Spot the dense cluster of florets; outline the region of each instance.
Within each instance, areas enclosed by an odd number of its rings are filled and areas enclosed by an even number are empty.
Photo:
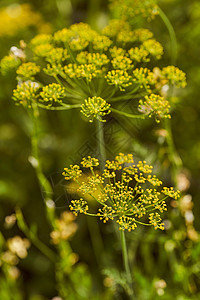
[[[75,215],[82,213],[91,216],[97,216],[105,223],[110,220],[115,220],[118,224],[120,230],[126,230],[130,231],[135,229],[138,224],[147,225],[152,225],[156,229],[164,229],[164,225],[161,218],[160,214],[167,210],[167,208],[165,200],[169,197],[177,199],[180,193],[172,188],[162,187],[162,181],[152,174],[152,166],[148,165],[145,161],[140,161],[135,164],[132,154],[125,155],[121,152],[113,161],[107,160],[104,171],[100,174],[96,169],[99,165],[98,159],[90,157],[84,158],[81,163],[83,167],[91,171],[84,177],[81,169],[76,165],[65,168],[63,174],[66,180],[73,180],[78,184],[77,193],[83,195],[89,194],[98,204],[98,211],[89,211],[89,203],[83,198],[71,201],[70,208]]]
[[[157,122],[161,122],[159,121],[163,118],[171,118],[170,113],[169,115],[170,106],[169,102],[161,96],[160,95],[150,94],[149,96],[145,96],[145,100],[140,100],[139,103],[139,108],[138,108],[140,112],[149,116],[150,117],[155,114],[155,118]]]
[[[86,99],[84,104],[81,105],[81,111],[88,119],[89,117],[89,122],[93,122],[94,119],[97,119],[102,122],[104,122],[106,121],[102,119],[102,117],[110,113],[110,109],[109,111],[110,105],[104,99],[95,96],[95,97],[90,98]]]
[[[18,52],[22,53],[23,59],[13,54],[1,60],[1,70],[3,74],[12,69],[16,69],[17,77],[19,84],[13,95],[14,100],[21,103],[31,102],[31,94],[39,107],[53,110],[61,106],[68,109],[75,104],[87,118],[91,122],[95,119],[102,121],[102,117],[110,112],[121,113],[114,106],[117,99],[130,101],[134,98],[142,115],[135,116],[143,118],[149,116],[156,115],[156,121],[170,116],[170,103],[162,96],[162,87],[168,83],[183,88],[186,84],[184,72],[173,66],[164,67],[157,76],[151,68],[154,61],[161,58],[163,54],[163,46],[155,40],[153,34],[150,30],[143,28],[134,29],[125,19],[114,19],[100,32],[93,30],[88,24],[82,23],[74,24],[67,28],[57,31],[54,35],[48,34],[40,34],[32,39],[28,47],[32,52],[30,61],[26,55],[26,49],[18,49]],[[129,5],[135,14],[150,13],[155,5],[154,1],[146,1],[142,4],[134,0],[135,5]],[[43,78],[47,79],[48,85],[44,85]],[[33,88],[30,93],[28,86]],[[31,81],[35,82],[31,84],[25,83]],[[39,88],[35,89],[36,84]]]

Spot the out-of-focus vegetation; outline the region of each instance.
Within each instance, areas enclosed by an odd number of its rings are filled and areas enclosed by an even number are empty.
[[[74,186],[66,187],[62,177],[63,166],[79,163],[82,157],[96,153],[96,136],[94,127],[83,118],[78,111],[40,111],[39,136],[39,154],[45,176],[40,178],[44,185],[40,188],[35,171],[39,165],[32,155],[30,139],[33,127],[32,121],[22,106],[16,106],[12,98],[12,92],[16,85],[16,77],[13,71],[5,76],[1,76],[0,103],[1,110],[0,121],[0,153],[1,157],[0,188],[0,222],[1,226],[0,245],[0,299],[5,300],[20,299],[38,300],[53,299],[125,299],[126,282],[124,278],[119,237],[111,223],[104,225],[98,220],[83,216],[76,218],[68,212]],[[179,201],[168,201],[168,211],[164,214],[165,231],[156,231],[150,228],[138,228],[127,235],[128,252],[132,274],[134,279],[135,299],[143,300],[158,299],[167,299],[187,300],[200,298],[200,240],[199,236],[200,224],[199,218],[200,172],[200,142],[199,138],[200,122],[198,117],[200,112],[199,95],[200,69],[199,44],[200,36],[200,5],[198,0],[159,0],[158,4],[173,26],[177,41],[177,56],[175,41],[171,41],[169,32],[158,12],[154,1],[145,1],[155,13],[154,19],[150,21],[148,10],[144,14],[138,0],[111,1],[115,8],[112,17],[119,18],[121,13],[127,15],[131,26],[147,28],[154,32],[155,37],[164,47],[164,56],[156,65],[160,68],[173,64],[183,70],[187,75],[187,87],[183,90],[176,89],[164,92],[171,93],[172,119],[167,123],[161,122],[156,125],[154,120],[134,120],[122,117],[114,117],[105,124],[106,153],[109,158],[120,152],[131,153],[138,159],[146,160],[154,166],[162,179],[168,186],[173,185],[181,191],[182,195]],[[0,1],[0,28],[1,58],[11,52],[21,47],[22,51],[35,35],[41,33],[51,33],[80,21],[87,22],[96,30],[100,30],[107,25],[109,18],[109,1],[59,0],[55,1]],[[56,217],[52,215],[52,201],[48,202],[45,186],[54,199]],[[174,145],[169,139],[168,131],[172,131]],[[137,9],[130,10],[130,4],[135,3]],[[47,199],[47,208],[42,199]],[[124,8],[124,3],[129,5]]]

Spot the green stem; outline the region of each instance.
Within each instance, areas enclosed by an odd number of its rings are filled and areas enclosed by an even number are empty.
[[[115,113],[119,114],[126,117],[132,118],[136,119],[134,118],[141,119],[145,119],[146,115],[135,115],[120,111],[116,109],[112,108],[111,107],[111,111]]]
[[[100,166],[102,173],[104,168],[105,167],[106,159],[106,153],[104,137],[104,132],[103,123],[101,121],[97,120],[97,133],[98,147],[100,159]]]
[[[177,54],[178,50],[177,43],[176,35],[173,27],[170,21],[166,15],[165,14],[159,6],[159,14],[161,18],[166,26],[168,30],[171,42],[171,63],[174,64],[175,64],[177,58]]]
[[[38,107],[48,110],[55,110],[53,111],[60,110],[69,110],[74,108],[78,108],[81,107],[81,104],[78,104],[70,105],[62,103],[61,105],[63,106],[58,106],[56,107],[52,106],[48,106],[38,103]]]
[[[134,292],[133,291],[133,285],[132,278],[129,265],[128,259],[128,255],[126,241],[125,232],[122,230],[120,231],[121,235],[121,241],[122,253],[124,268],[126,273],[127,281],[129,289],[128,290],[129,296],[133,299]]]
[[[19,227],[35,246],[35,247],[39,249],[41,253],[42,253],[47,257],[53,262],[56,262],[57,260],[56,254],[47,246],[42,242],[39,240],[35,232],[34,232],[30,230],[25,222],[22,212],[20,208],[17,208],[16,211],[16,216],[18,224]]]
[[[176,150],[173,139],[172,131],[171,126],[170,120],[169,119],[165,119],[165,128],[167,131],[166,140],[168,145],[169,157],[170,161],[172,165],[172,178],[176,185],[177,183],[177,173],[181,167],[182,166],[182,162],[181,159],[177,153]]]
[[[32,151],[32,157],[29,158],[29,160],[32,165],[35,169],[38,180],[40,185],[43,190],[44,194],[43,194],[45,205],[46,203],[46,208],[47,216],[51,225],[53,226],[54,222],[54,211],[55,209],[53,199],[52,201],[53,192],[52,188],[49,182],[43,173],[39,155],[38,146],[38,139],[39,141],[38,132],[38,120],[39,114],[37,104],[38,103],[34,102],[33,101],[32,108],[29,112],[33,122],[33,129],[31,137]]]

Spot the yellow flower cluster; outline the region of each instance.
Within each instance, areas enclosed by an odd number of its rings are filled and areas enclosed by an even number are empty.
[[[52,38],[53,39],[51,34],[39,34],[37,35],[32,39],[30,43],[30,47],[33,49],[38,46],[44,44],[50,44],[52,42]]]
[[[47,64],[46,68],[43,68],[44,73],[45,73],[50,76],[56,77],[58,75],[62,76],[64,79],[66,75],[65,76],[64,70],[62,64],[58,64],[60,63],[56,64],[52,64],[54,65],[48,64]]]
[[[14,57],[10,55],[11,56],[6,56],[1,60],[0,65],[2,75],[6,75],[10,72],[17,69],[21,62],[19,58]]]
[[[109,22],[109,24],[103,28],[102,33],[107,36],[111,38],[113,38],[117,36],[118,34],[122,29],[127,31],[130,30],[131,30],[131,28],[128,22],[127,22],[123,19],[111,19]]]
[[[110,105],[105,100],[100,97],[98,97],[94,96],[85,100],[84,104],[81,105],[81,113],[85,115],[88,119],[89,117],[89,122],[93,122],[94,119],[97,119],[102,122],[104,122],[106,121],[102,119],[102,117],[110,113],[110,109],[109,111]]]
[[[54,35],[54,41],[58,44],[63,44],[67,46],[67,45],[74,51],[79,51],[85,49],[94,38],[97,34],[88,24],[84,23],[79,23],[71,25],[69,29],[65,28],[56,32]]]
[[[60,64],[68,59],[71,56],[68,53],[67,49],[59,48],[53,48],[48,54],[47,52],[46,58],[45,56],[47,62],[48,62],[52,65]]]
[[[156,0],[133,0],[135,1],[129,0],[110,0],[111,2],[110,7],[114,14],[118,16],[119,18],[132,19],[137,16],[141,16],[150,20],[154,18],[158,13],[158,9],[157,7]]]
[[[64,71],[66,75],[67,75],[71,78],[85,78],[86,80],[90,82],[93,78],[97,77],[101,71],[93,64],[84,64],[80,65],[74,64],[69,64],[65,66],[64,67]]]
[[[50,233],[52,234],[50,234],[53,244],[57,244],[56,245],[60,243],[60,241],[68,240],[70,238],[76,233],[77,229],[78,228],[76,223],[74,222],[75,218],[75,217],[72,213],[68,212],[63,212],[60,217],[60,218],[55,220],[55,230]]]
[[[114,47],[109,49],[110,55],[111,53],[112,58],[117,58],[119,56],[124,56],[126,52],[123,48],[119,48],[115,46]]]
[[[164,67],[161,72],[161,76],[163,76],[169,83],[178,87],[184,88],[186,85],[186,75],[183,71],[178,68],[174,66],[166,66],[168,67]]]
[[[66,180],[73,180],[78,183],[77,191],[89,195],[98,202],[101,207],[94,213],[89,213],[89,205],[87,201],[82,198],[71,201],[70,208],[75,214],[82,213],[91,216],[97,216],[105,223],[109,220],[115,220],[118,224],[120,230],[126,230],[130,231],[135,229],[138,224],[147,225],[152,225],[156,229],[164,229],[160,214],[167,210],[165,199],[169,197],[176,199],[179,197],[179,192],[174,191],[174,189],[165,187],[161,188],[162,182],[155,175],[151,175],[152,171],[152,166],[148,165],[145,161],[140,161],[135,165],[132,153],[127,155],[120,153],[113,161],[107,160],[105,168],[101,175],[93,168],[99,166],[99,161],[95,158],[90,157],[84,158],[81,163],[85,168],[89,168],[91,172],[89,175],[79,179],[82,173],[81,172],[77,165],[65,168],[63,174]],[[119,179],[119,175],[121,172],[121,179]],[[116,171],[118,175],[116,178]]]
[[[21,104],[25,107],[31,107],[31,105],[32,101],[36,101],[37,97],[37,93],[40,87],[40,86],[37,82],[27,81],[17,85],[17,88],[13,90],[13,100],[16,101],[16,104]]]
[[[149,54],[156,58],[156,59],[160,59],[162,56],[164,51],[162,45],[157,41],[153,39],[149,39],[145,41],[144,40],[143,45],[144,49],[149,52]]]
[[[46,43],[38,45],[37,46],[33,48],[33,51],[36,57],[44,57],[48,56],[48,55],[53,49],[53,45]]]
[[[94,39],[93,40],[93,46],[94,50],[102,50],[107,51],[110,46],[111,46],[112,42],[107,36],[101,35],[96,35]]]
[[[156,121],[159,122],[161,118],[171,118],[170,113],[169,115],[170,106],[169,102],[161,96],[159,95],[152,94],[145,96],[145,101],[141,100],[139,102],[139,106],[138,108],[141,113],[146,114],[150,117],[152,117],[152,115],[155,115]]]
[[[127,71],[125,70],[129,70],[133,68],[134,67],[132,63],[132,60],[129,58],[125,56],[121,56],[123,55],[119,56],[118,56],[114,58],[113,59],[111,62],[113,66],[114,69],[121,69]]]
[[[40,101],[45,102],[47,102],[50,107],[53,103],[54,102],[62,102],[62,99],[65,95],[65,90],[61,85],[56,83],[53,83],[43,87],[41,92],[40,93]]]
[[[90,53],[86,51],[83,51],[78,54],[76,58],[77,62],[81,64],[93,64],[97,67],[101,67],[109,63],[109,59],[108,59],[107,55],[98,53]]]
[[[64,168],[64,172],[61,174],[66,177],[64,178],[67,180],[73,179],[76,180],[82,175],[82,171],[81,171],[79,166],[77,165],[70,165],[69,168]]]
[[[131,78],[131,77],[126,71],[122,70],[110,70],[105,77],[109,85],[114,85],[120,89],[120,91],[124,91],[128,86],[132,85]]]
[[[100,32],[93,30],[88,24],[82,23],[74,24],[67,28],[57,31],[54,35],[48,34],[40,34],[33,38],[27,47],[16,50],[23,55],[19,57],[11,51],[10,56],[2,59],[1,64],[2,73],[6,73],[10,69],[18,67],[17,74],[18,81],[35,81],[34,77],[39,71],[41,76],[37,76],[36,78],[42,81],[55,82],[52,86],[44,87],[39,98],[34,96],[33,100],[42,101],[46,104],[46,109],[59,109],[53,105],[57,102],[56,106],[60,105],[64,109],[65,104],[69,106],[65,109],[73,108],[76,100],[76,107],[82,107],[81,112],[88,117],[91,122],[96,118],[102,121],[102,116],[109,113],[111,109],[115,113],[120,114],[119,110],[114,108],[110,109],[110,103],[117,101],[130,100],[134,98],[138,99],[137,91],[142,89],[147,98],[139,101],[139,109],[143,114],[142,118],[148,115],[156,114],[156,121],[163,117],[170,117],[169,112],[169,102],[160,96],[162,93],[161,89],[164,84],[174,84],[179,87],[183,87],[186,85],[185,78],[185,74],[176,67],[169,66],[160,70],[158,74],[146,67],[146,63],[152,64],[152,60],[160,59],[163,53],[163,46],[153,38],[153,34],[150,30],[143,28],[134,29],[130,22],[125,19],[114,19]],[[139,2],[129,3],[136,11],[140,6],[140,12],[148,6],[146,1],[140,5]],[[61,100],[64,96],[64,91],[61,85],[67,90],[65,100],[70,103],[61,103]],[[26,84],[19,89],[23,96],[22,87],[25,88],[24,94],[28,93]],[[45,86],[44,82],[38,82],[38,86]],[[122,112],[121,114],[132,117],[131,114]],[[39,103],[40,107],[45,108],[45,105]],[[157,95],[151,95],[152,89]],[[25,99],[17,102],[25,103]],[[51,77],[43,76],[43,73]],[[17,65],[23,63],[20,67]],[[130,0],[122,0],[126,2]],[[51,104],[51,108],[47,107]]]
[[[140,88],[144,88],[143,87],[147,90],[149,90],[151,85],[155,84],[155,80],[154,73],[149,70],[150,69],[144,68],[138,68],[133,71],[133,81],[140,85]]]
[[[132,48],[128,51],[130,58],[134,61],[132,62],[136,61],[137,63],[142,62],[148,62],[151,60],[148,58],[149,52],[142,47],[138,48],[140,47],[134,47],[136,48]]]
[[[24,63],[20,65],[16,72],[20,79],[21,80],[25,81],[28,80],[33,80],[35,79],[35,75],[40,72],[40,66],[39,66],[32,62],[26,62],[28,63]]]
[[[81,164],[82,164],[84,168],[91,168],[95,167],[99,165],[99,163],[98,159],[94,158],[93,158],[90,156],[86,157],[88,158],[83,158]]]

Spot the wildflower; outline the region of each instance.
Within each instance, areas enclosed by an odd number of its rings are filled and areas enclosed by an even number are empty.
[[[64,175],[66,180],[75,179],[75,180],[79,178],[81,176],[82,172],[80,169],[81,168],[77,165],[70,165],[70,167],[68,168],[64,168],[64,172],[62,173],[63,177]]]
[[[134,34],[137,38],[138,41],[143,42],[148,40],[152,38],[153,37],[153,33],[148,29],[143,28],[139,28],[139,29],[134,30]]]
[[[167,196],[168,196],[175,199],[176,201],[180,196],[180,192],[178,191],[174,191],[173,187],[169,188],[165,187],[163,187],[162,192],[164,194]]]
[[[110,46],[111,46],[112,42],[107,36],[101,35],[96,35],[93,40],[93,48],[96,50],[102,50],[107,51]]]
[[[74,51],[79,51],[84,49],[88,46],[89,42],[93,40],[97,33],[91,29],[89,25],[84,23],[79,23],[77,24],[73,24],[73,25],[68,28],[70,29],[65,28],[56,32],[54,35],[54,40],[57,44],[61,44],[62,43],[67,46],[67,45]]]
[[[83,158],[82,162],[80,163],[84,166],[83,167],[87,168],[91,168],[95,167],[99,165],[99,163],[98,159],[94,158],[93,158],[90,156],[86,157],[88,158]]]
[[[2,75],[6,75],[14,69],[14,70],[17,69],[21,62],[19,58],[14,57],[10,55],[11,56],[6,56],[1,60],[0,65]]]
[[[178,87],[184,88],[186,85],[186,74],[178,68],[174,66],[168,66],[164,68],[163,68],[161,72],[161,76],[163,76],[169,83]]]
[[[48,34],[40,34],[36,35],[31,41],[30,44],[31,48],[35,48],[37,46],[45,44],[50,44],[52,41],[52,35]]]
[[[78,200],[73,200],[71,201],[70,210],[74,210],[73,211],[76,217],[79,214],[77,213],[82,213],[86,214],[88,210],[88,206],[86,201],[85,201],[81,198]]]
[[[15,236],[15,237],[8,239],[8,242],[7,240],[9,250],[14,254],[15,254],[20,258],[24,258],[28,255],[27,250],[30,246],[30,244],[29,240],[25,239],[23,239],[19,236]]]
[[[114,219],[113,215],[114,217],[115,212],[112,208],[107,206],[106,204],[103,208],[98,210],[99,212],[98,211],[97,216],[99,216],[101,221],[102,219],[103,221],[103,223],[105,223],[109,220],[113,220]]]
[[[58,75],[62,76],[60,77],[64,77],[66,76],[64,72],[63,66],[60,63],[56,64],[51,64],[53,65],[47,64],[46,68],[43,68],[43,70],[47,75],[55,77]]]
[[[123,48],[119,48],[115,46],[114,47],[109,49],[109,51],[110,53],[113,58],[117,58],[119,56],[124,56],[126,52]]]
[[[110,9],[120,18],[132,19],[137,16],[140,15],[149,20],[153,19],[158,13],[158,9],[155,0],[144,0],[142,1],[138,0],[134,1],[130,0],[111,0]]]
[[[54,48],[49,52],[47,53],[45,58],[47,62],[48,62],[52,65],[59,64],[67,60],[70,56],[68,53],[67,49],[59,48]]]
[[[152,173],[152,171],[153,167],[147,164],[146,165],[146,161],[139,161],[137,165],[137,168],[142,172],[148,174],[148,173]]]
[[[141,88],[143,87],[149,91],[150,85],[153,85],[155,83],[154,74],[149,69],[145,68],[138,68],[133,71],[133,81],[140,85],[140,89]]]
[[[84,104],[81,105],[81,111],[88,119],[89,117],[89,122],[93,122],[94,119],[97,119],[102,122],[104,122],[106,121],[102,119],[102,117],[110,113],[110,109],[109,111],[110,105],[105,100],[100,97],[98,97],[94,96],[94,97],[86,99]]]
[[[52,83],[42,88],[42,91],[40,93],[41,98],[40,101],[47,102],[50,106],[55,102],[61,103],[63,98],[65,94],[65,90],[61,85],[56,83]]]
[[[132,85],[131,78],[131,77],[126,71],[122,70],[110,70],[105,77],[109,85],[116,85],[114,86],[119,87],[120,91],[124,91],[128,86]]]
[[[22,83],[20,83],[18,84],[16,89],[13,90],[13,100],[17,102],[15,103],[21,104],[25,107],[30,107],[33,100],[34,102],[37,98],[37,93],[40,87],[40,85],[36,82],[30,81],[26,81]]]
[[[135,230],[135,229],[137,226],[135,222],[134,223],[135,219],[133,218],[131,218],[124,216],[120,217],[119,218],[116,222],[119,224],[119,230],[124,230],[122,231],[126,230],[130,232],[130,231]]]
[[[83,166],[91,169],[91,174],[80,181],[77,176],[67,176],[66,180],[74,179],[78,184],[77,192],[81,191],[84,196],[88,194],[102,206],[91,214],[89,211],[89,204],[85,199],[81,198],[77,200],[71,200],[70,208],[76,216],[79,213],[96,216],[105,223],[110,220],[117,222],[120,230],[132,231],[136,228],[138,224],[148,225],[152,225],[155,229],[159,229],[163,230],[164,228],[160,214],[167,210],[166,202],[165,201],[167,197],[176,198],[180,195],[171,188],[164,187],[160,188],[162,182],[154,175],[149,175],[152,171],[152,166],[148,165],[145,161],[139,161],[137,165],[133,165],[134,161],[132,154],[126,154],[120,153],[113,161],[107,160],[106,163],[105,168],[102,172],[102,176],[93,169],[99,166],[98,160],[89,156],[88,158],[83,158],[82,163]],[[70,165],[70,170],[73,170],[73,166]],[[121,169],[121,177],[118,176]],[[65,171],[62,175],[66,176]],[[127,166],[123,164],[131,164]],[[77,169],[76,164],[74,167]]]
[[[149,216],[149,223],[154,226],[155,229],[159,229],[164,230],[164,223],[161,222],[161,218],[159,214],[157,213],[151,213]]]
[[[143,48],[147,51],[148,51],[150,55],[151,55],[157,59],[160,59],[162,57],[163,53],[163,48],[161,44],[155,40],[154,39],[150,39],[143,42]]]
[[[53,49],[53,45],[49,44],[41,44],[37,46],[33,49],[35,55],[39,57],[44,57],[48,56],[48,55]]]
[[[145,100],[144,101],[142,100],[139,101],[139,108],[138,106],[139,111],[143,113],[148,115],[150,118],[154,113],[157,122],[160,122],[160,118],[171,118],[170,114],[169,113],[170,105],[168,101],[162,97],[158,95],[152,94],[145,96]]]
[[[108,59],[107,55],[98,53],[90,53],[86,51],[82,52],[81,52],[77,55],[76,60],[81,64],[93,64],[97,67],[101,67],[109,63],[109,59]]]
[[[16,72],[20,79],[24,81],[29,80],[34,80],[34,76],[38,73],[40,72],[40,67],[34,63],[32,62],[27,62],[29,63],[24,63],[18,68]]]
[[[111,19],[109,22],[109,23],[102,31],[103,34],[111,38],[113,38],[118,35],[119,31],[123,30],[121,29],[128,30],[126,31],[130,30],[130,26],[129,23],[122,19]]]
[[[67,240],[74,235],[77,230],[77,226],[75,222],[74,223],[75,218],[73,214],[69,212],[63,212],[60,217],[60,218],[55,220],[55,225],[56,229],[53,231],[52,231],[50,235],[54,244],[58,244],[59,242],[63,240]]]
[[[120,55],[122,56],[118,56],[114,58],[113,59],[111,62],[113,66],[114,69],[117,69],[128,70],[134,67],[133,66],[131,59],[127,58],[129,57],[124,56]]]
[[[69,65],[64,66],[64,70],[65,74],[69,76],[71,78],[84,78],[88,81],[90,82],[91,80],[97,76],[100,72],[94,64],[84,64],[80,65],[74,64],[67,64]]]
[[[140,47],[136,47],[134,48],[130,48],[128,52],[130,57],[133,61],[133,62],[135,61],[139,63],[140,62],[148,62],[151,60],[148,57],[149,53],[148,51],[141,47],[139,48]]]

